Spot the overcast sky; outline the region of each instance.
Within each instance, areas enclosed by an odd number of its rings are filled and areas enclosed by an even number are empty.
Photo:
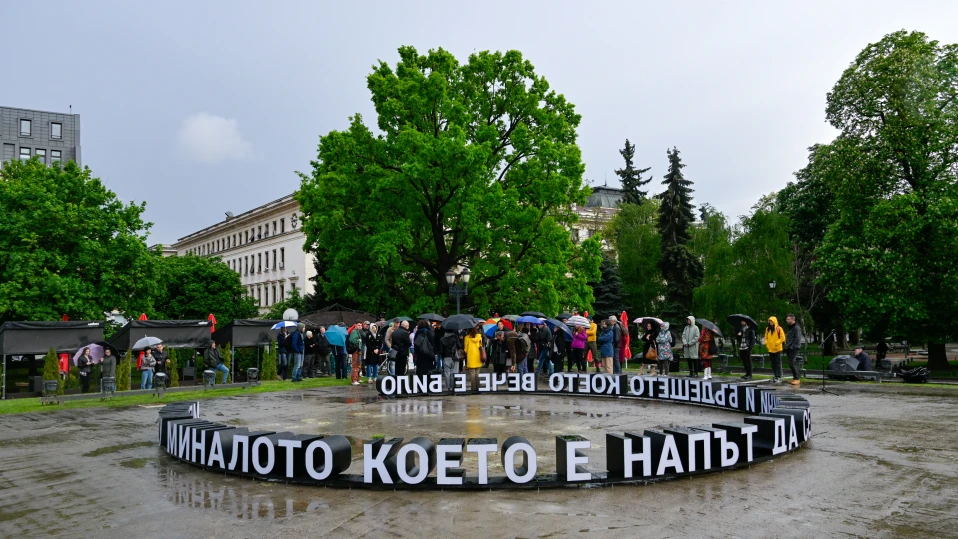
[[[154,223],[149,243],[167,243],[223,219],[225,210],[239,213],[295,191],[300,183],[294,171],[307,171],[321,134],[346,127],[349,115],[360,111],[372,127],[376,122],[364,79],[379,58],[395,64],[398,46],[410,44],[422,51],[442,46],[464,61],[472,51],[519,49],[583,117],[578,134],[588,179],[595,185],[619,185],[613,170],[622,166],[618,151],[627,137],[637,145],[637,166],[652,166],[655,193],[667,166],[666,148],[679,147],[697,204],[707,201],[734,218],[747,212],[761,195],[782,188],[806,160],[806,147],[835,137],[824,118],[825,95],[862,47],[897,29],[920,30],[943,43],[958,43],[958,2],[879,1],[777,2],[472,2],[208,2],[102,2],[0,2],[5,47],[1,105],[81,113],[83,161],[124,201],[147,201],[147,218]]]

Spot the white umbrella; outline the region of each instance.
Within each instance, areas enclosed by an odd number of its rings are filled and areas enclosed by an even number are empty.
[[[656,323],[660,326],[662,326],[663,322],[661,319],[653,317],[641,317],[634,320],[633,323],[638,324],[642,324],[646,322],[651,321]]]
[[[586,318],[581,316],[575,315],[568,319],[566,323],[568,326],[572,326],[585,327],[587,328],[591,326],[591,322]]]
[[[280,329],[284,327],[297,327],[297,322],[289,320],[284,320],[277,323],[272,326],[270,330],[276,330]]]
[[[135,342],[131,349],[134,350],[139,350],[144,349],[148,347],[152,347],[163,342],[161,339],[154,337],[147,336],[140,339]]]
[[[73,364],[77,365],[78,359],[82,356],[85,349],[89,348],[91,352],[91,359],[94,361],[98,361],[102,359],[104,355],[104,350],[103,346],[95,344],[91,344],[86,346],[85,346],[76,352],[73,357]]]

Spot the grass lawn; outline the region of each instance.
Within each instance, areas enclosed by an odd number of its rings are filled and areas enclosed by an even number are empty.
[[[40,403],[38,398],[13,399],[0,401],[0,415],[51,411],[69,409],[111,407],[123,407],[148,404],[166,403],[261,393],[295,390],[332,386],[344,386],[350,383],[349,379],[338,380],[332,377],[325,378],[312,378],[296,384],[288,381],[264,381],[261,385],[247,389],[238,388],[217,390],[219,389],[189,391],[168,393],[161,399],[151,395],[139,395],[123,396],[122,392],[118,392],[115,398],[103,400],[94,399],[71,401],[66,402],[62,405]]]

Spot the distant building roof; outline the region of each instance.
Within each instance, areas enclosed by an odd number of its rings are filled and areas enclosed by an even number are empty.
[[[592,189],[592,194],[585,205],[587,207],[616,208],[623,197],[622,189],[613,187],[603,186],[594,186]]]

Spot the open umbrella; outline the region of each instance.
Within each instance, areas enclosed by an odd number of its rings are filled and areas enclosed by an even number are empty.
[[[573,331],[564,323],[556,319],[546,318],[545,323],[550,329],[554,331],[556,327],[560,328],[567,334],[571,336]]]
[[[445,329],[454,330],[459,331],[457,330],[471,329],[484,322],[480,320],[478,325],[476,322],[476,318],[466,314],[460,314],[446,318],[442,323],[442,327]]]
[[[834,371],[853,372],[857,371],[859,362],[855,357],[848,355],[839,355],[832,359],[829,364],[828,369]]]
[[[379,320],[374,323],[376,326],[381,328],[390,324],[390,322],[385,320]]]
[[[660,318],[645,316],[647,317],[640,317],[634,320],[633,323],[638,324],[644,324],[649,321],[655,322],[658,326],[662,326],[663,322]]]
[[[109,343],[104,341],[94,343],[97,345],[103,347],[104,353],[108,348],[114,357],[118,357],[120,355],[118,351],[115,346]]]
[[[514,322],[520,317],[517,315],[506,315],[501,317],[502,319],[507,320],[513,322]]]
[[[498,323],[492,323],[490,324],[488,323],[483,325],[483,333],[490,338],[493,337],[495,333],[498,328]]]
[[[91,357],[94,361],[98,361],[102,359],[104,355],[104,348],[97,344],[91,344],[82,348],[75,353],[73,357],[73,364],[76,365],[79,358],[82,356],[85,349],[89,348],[91,353]]]
[[[419,316],[418,319],[424,319],[430,321],[442,322],[446,318],[434,313],[424,313]]]
[[[540,312],[534,311],[529,311],[521,313],[521,316],[529,316],[539,318],[546,318],[548,317],[544,314]]]
[[[623,356],[626,361],[632,357],[630,346],[631,342],[630,332],[628,328],[628,317],[626,312],[623,310],[620,316],[620,321],[625,329],[624,335],[622,337],[623,341],[621,344],[623,351]]]
[[[741,321],[745,321],[756,333],[759,331],[759,327],[757,323],[750,317],[746,315],[742,314],[734,314],[727,316],[727,321],[736,329],[741,325]]]
[[[576,315],[569,318],[566,322],[567,326],[574,326],[583,327],[587,328],[591,326],[591,322],[586,318],[581,316]]]
[[[529,315],[523,315],[516,320],[516,322],[521,324],[526,323],[540,325],[544,322],[538,317]],[[543,319],[546,317],[541,317]]]
[[[400,316],[389,320],[389,323],[392,323],[398,320],[398,321],[403,322],[401,321],[406,321],[412,324],[416,321],[415,320],[407,316]]]
[[[345,347],[346,343],[347,331],[345,327],[341,326],[330,326],[325,333],[326,338],[330,345]]]
[[[277,330],[281,329],[285,327],[296,327],[298,322],[288,320],[284,320],[277,323],[272,326],[270,330]]]
[[[558,315],[555,318],[559,320],[563,320],[563,319],[567,320],[573,316],[573,315],[566,312],[563,312]]]
[[[696,318],[696,323],[700,326],[711,331],[720,337],[724,337],[724,336],[720,329],[712,322],[706,319],[702,318]]]
[[[135,342],[131,348],[133,350],[139,350],[144,349],[148,347],[152,347],[163,342],[161,339],[155,337],[145,336]]]

